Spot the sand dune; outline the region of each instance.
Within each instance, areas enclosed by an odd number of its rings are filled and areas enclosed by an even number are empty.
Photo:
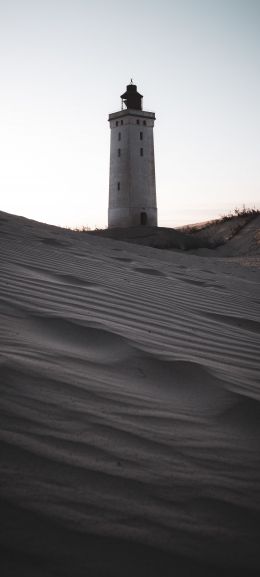
[[[260,502],[259,498],[260,384],[260,320],[259,269],[234,262],[232,258],[216,259],[179,252],[159,251],[152,248],[69,231],[0,213],[0,274],[1,496],[1,575],[34,577],[129,576],[248,576],[259,575]]]

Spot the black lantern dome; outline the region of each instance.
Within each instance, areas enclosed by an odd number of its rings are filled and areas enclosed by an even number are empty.
[[[126,91],[125,93],[121,95],[122,102],[122,106],[123,104],[125,105],[127,109],[142,110],[142,100],[143,96],[139,93],[137,91],[137,87],[131,80],[131,83],[126,87]]]

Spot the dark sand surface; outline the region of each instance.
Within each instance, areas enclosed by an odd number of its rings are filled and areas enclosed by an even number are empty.
[[[260,435],[260,318],[259,267],[246,254],[237,262],[236,246],[218,258],[165,251],[56,228],[0,212],[0,411],[1,485],[0,574],[4,577],[123,577],[258,576],[260,572],[260,474],[259,457]]]

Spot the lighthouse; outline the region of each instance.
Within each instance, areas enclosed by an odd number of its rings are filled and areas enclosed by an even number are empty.
[[[137,90],[137,86],[131,82],[121,96],[121,111],[109,114],[109,120],[111,132],[110,155],[109,196],[108,221],[108,227],[153,226],[157,226],[157,213],[153,130],[156,113],[143,110],[142,103],[143,96]]]

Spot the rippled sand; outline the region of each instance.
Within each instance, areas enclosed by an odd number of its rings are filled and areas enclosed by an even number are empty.
[[[217,259],[155,249],[72,232],[0,213],[0,386],[1,500],[0,563],[2,576],[55,577],[79,577],[251,576],[260,574],[259,456],[260,426],[260,316],[259,271],[253,265],[243,266],[232,259]]]

